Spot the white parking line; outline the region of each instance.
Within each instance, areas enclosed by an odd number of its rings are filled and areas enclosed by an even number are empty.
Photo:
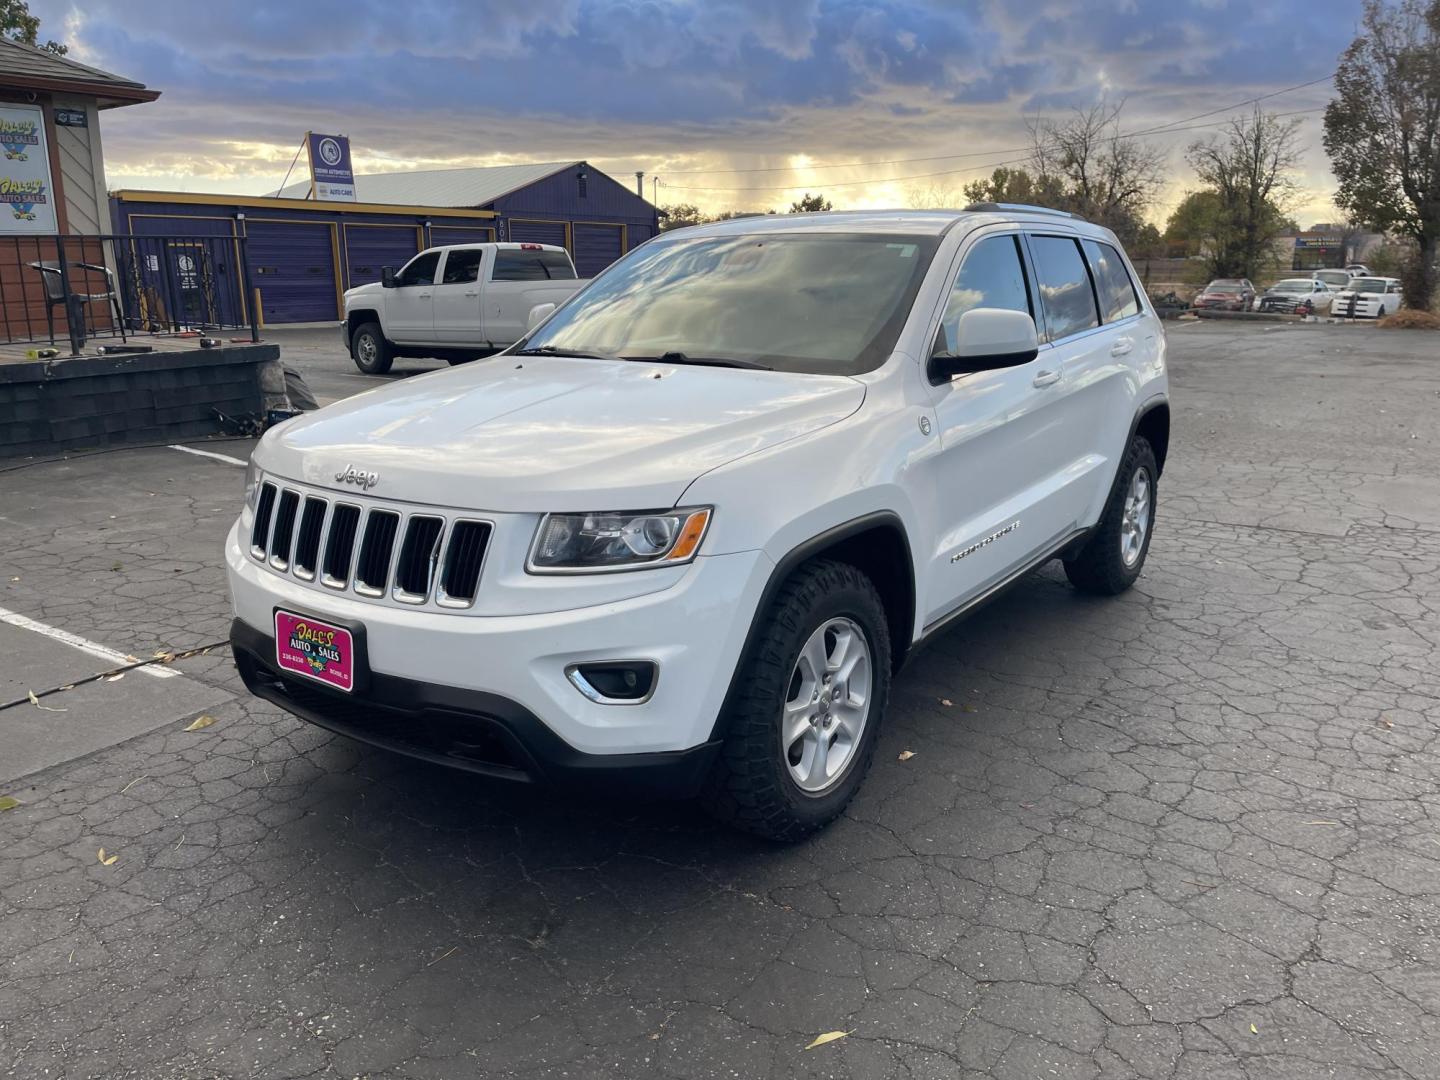
[[[248,465],[247,461],[231,456],[214,452],[202,450],[172,443],[168,448],[187,453],[208,458],[243,467]]]
[[[134,658],[87,639],[4,608],[0,608],[0,620],[16,627],[32,631],[61,642],[90,655],[111,662],[117,667],[135,663]],[[161,665],[147,665],[136,670],[154,677],[169,678],[179,676],[180,672]]]

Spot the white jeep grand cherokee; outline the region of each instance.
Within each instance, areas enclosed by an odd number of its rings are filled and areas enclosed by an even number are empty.
[[[1164,335],[1112,233],[1065,214],[987,203],[961,212],[836,213],[744,219],[666,234],[629,253],[503,355],[376,389],[276,427],[255,447],[243,513],[227,539],[235,659],[251,691],[320,726],[429,760],[520,780],[635,782],[646,791],[699,796],[721,818],[765,836],[793,840],[837,817],[860,784],[874,755],[892,676],[917,645],[1027,571],[1058,555],[1079,589],[1114,595],[1134,583],[1146,558],[1169,431]]]

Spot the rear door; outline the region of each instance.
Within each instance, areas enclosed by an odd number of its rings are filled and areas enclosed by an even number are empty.
[[[528,328],[529,311],[537,302],[535,285],[553,282],[574,282],[577,276],[568,256],[563,250],[550,250],[536,246],[497,248],[484,296],[484,329],[489,340],[497,344],[510,344],[520,339]],[[561,299],[551,296],[546,299],[559,303]]]
[[[433,320],[435,340],[443,344],[458,344],[478,347],[486,344],[481,325],[480,276],[485,253],[483,248],[451,249],[446,252],[441,266],[439,279],[434,287]]]
[[[395,288],[385,291],[385,331],[391,340],[402,343],[429,344],[434,342],[434,283],[441,255],[439,251],[431,250],[417,255],[397,275]]]
[[[1043,482],[1045,489],[1036,502],[1043,506],[1047,545],[1088,523],[1087,516],[1096,491],[1111,478],[1106,468],[1109,453],[1103,446],[1106,434],[1114,431],[1113,399],[1123,392],[1123,382],[1114,381],[1125,371],[1136,342],[1121,323],[1103,324],[1094,279],[1081,239],[1071,233],[1036,233],[1025,237],[1038,283],[1045,325],[1040,357],[1041,377],[1052,380],[1053,397],[1045,431],[1055,453],[1046,462],[1054,470]]]

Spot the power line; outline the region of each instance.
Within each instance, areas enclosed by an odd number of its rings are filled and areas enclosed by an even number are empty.
[[[875,177],[855,180],[835,181],[813,181],[809,183],[784,186],[718,187],[686,185],[671,185],[661,178],[659,183],[672,191],[730,193],[764,192],[781,193],[908,181],[960,175],[1031,161],[1031,154],[1028,148],[1022,156],[993,161],[955,169],[903,176]],[[1223,121],[1168,128],[1166,134],[1214,128],[1230,121]],[[1323,106],[1309,109],[1273,114],[1278,118],[1324,112]],[[1134,138],[1151,132],[1122,133],[1116,139]],[[1007,151],[990,151],[1001,154]]]
[[[1120,134],[1117,138],[1131,138],[1150,134],[1165,133],[1169,130],[1190,130],[1175,126],[1188,123],[1327,82],[1333,78],[1333,73],[1324,77],[1292,86],[1189,117],[1180,119],[1150,128]],[[960,159],[997,154],[1028,153],[1031,148],[1027,146],[983,151],[976,151],[945,155],[844,163],[819,164],[805,167],[811,169],[852,168],[885,165],[907,164]],[[671,176],[701,176],[782,172],[792,171],[795,166],[778,166],[728,169],[668,171],[661,174]],[[689,188],[673,185],[683,190],[708,190],[699,188]],[[707,189],[712,190],[749,190],[745,189]]]

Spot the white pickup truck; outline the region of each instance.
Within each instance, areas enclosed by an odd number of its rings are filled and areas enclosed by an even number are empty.
[[[397,356],[440,357],[453,364],[498,351],[519,340],[527,332],[530,311],[538,305],[563,303],[588,282],[578,278],[568,252],[562,247],[530,243],[483,243],[431,247],[419,253],[398,271],[386,266],[381,281],[353,288],[344,293],[344,320],[341,326],[345,344],[358,368],[369,375],[387,372]]]

